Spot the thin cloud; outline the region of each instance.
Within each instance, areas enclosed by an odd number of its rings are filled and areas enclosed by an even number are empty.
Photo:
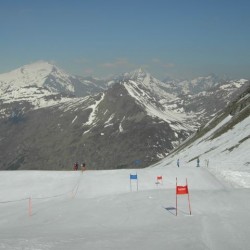
[[[154,63],[161,63],[161,60],[157,58],[153,58],[152,61]]]
[[[175,67],[175,64],[171,63],[168,63],[160,65],[165,68],[171,68]]]
[[[173,63],[168,63],[164,62],[158,58],[153,58],[152,61],[154,64],[158,64],[160,66],[164,68],[171,68],[175,67],[175,64]]]
[[[76,59],[75,58],[74,63],[79,64],[84,64],[89,63],[89,60],[84,58],[78,58],[80,59]]]
[[[127,59],[125,58],[119,58],[117,59],[113,62],[107,62],[100,65],[104,68],[111,68],[126,67],[131,66],[131,65]]]

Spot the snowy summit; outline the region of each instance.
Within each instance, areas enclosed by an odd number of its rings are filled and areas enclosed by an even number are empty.
[[[74,87],[68,84],[70,76],[51,63],[43,61],[38,62],[23,66],[10,72],[6,73],[0,75],[0,80],[1,88],[2,90],[4,84],[5,87],[10,89],[19,87],[32,86],[43,87],[47,87],[52,90],[58,92],[58,86],[53,86],[54,80],[59,78],[60,86],[60,90],[65,89],[63,90],[70,92],[74,91]]]

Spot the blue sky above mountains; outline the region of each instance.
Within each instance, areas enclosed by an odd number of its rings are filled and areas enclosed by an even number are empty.
[[[228,75],[234,78],[250,78],[249,70],[250,66],[250,17],[249,12],[250,2],[246,0],[233,1],[215,0],[206,1],[184,0],[174,1],[159,0],[149,1],[135,0],[120,1],[109,0],[105,1],[91,0],[79,1],[54,0],[50,1],[11,0],[1,3],[0,14],[0,28],[1,32],[0,49],[1,58],[0,65],[0,73],[6,72],[26,64],[41,60],[54,62],[69,73],[79,75],[91,75],[103,77],[132,70],[139,67],[144,68],[156,77],[161,79],[169,75],[173,77],[185,77],[189,78],[212,73],[220,75]]]

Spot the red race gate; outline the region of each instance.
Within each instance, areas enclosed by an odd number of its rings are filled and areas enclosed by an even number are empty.
[[[184,186],[178,186],[177,183],[177,177],[176,180],[176,217],[177,215],[177,209],[178,201],[177,196],[180,195],[188,195],[189,211],[191,216],[191,211],[190,200],[188,187],[187,178],[186,179],[186,185]]]

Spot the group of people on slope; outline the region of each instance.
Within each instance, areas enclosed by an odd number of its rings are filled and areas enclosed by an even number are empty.
[[[73,168],[74,171],[77,171],[79,167],[79,166],[78,162],[75,162]],[[81,165],[81,171],[85,171],[86,169],[86,165],[87,164],[83,163]]]

